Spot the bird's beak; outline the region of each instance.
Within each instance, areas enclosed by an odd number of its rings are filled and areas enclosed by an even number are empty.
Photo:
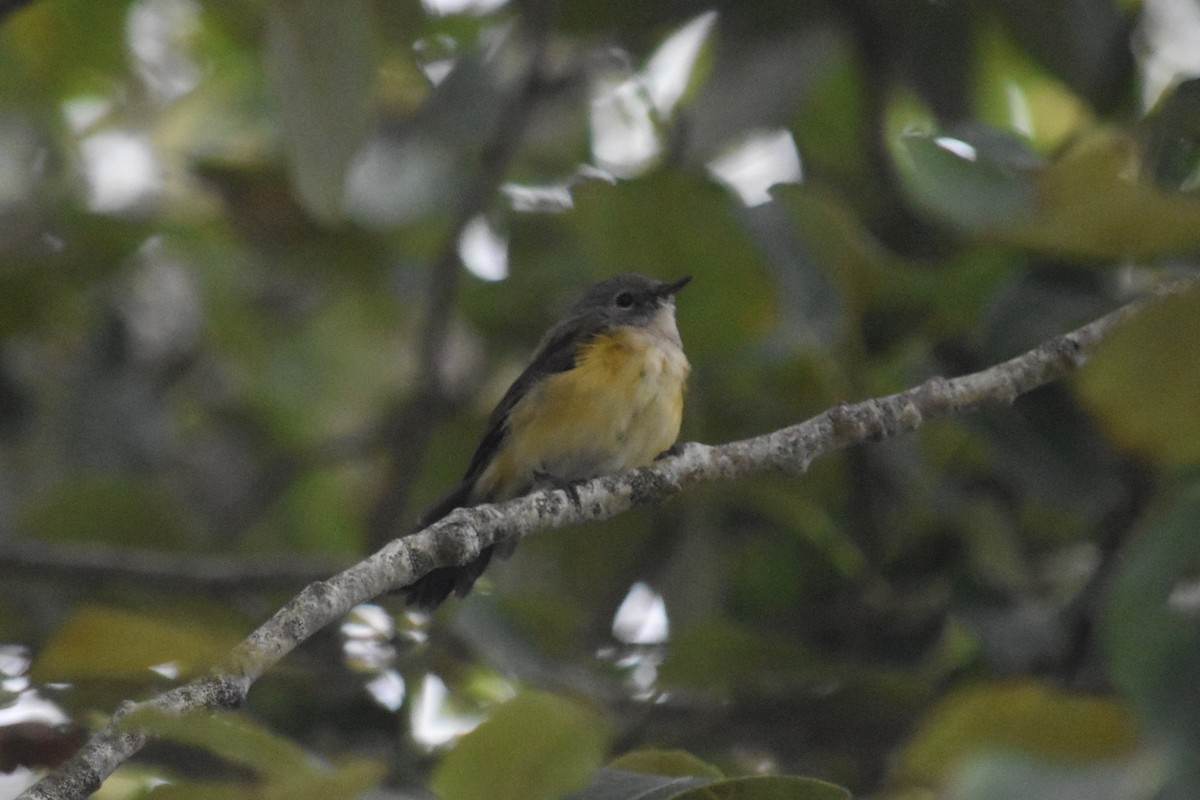
[[[672,297],[692,280],[692,276],[686,276],[675,281],[661,284],[658,288],[657,294],[661,297]]]

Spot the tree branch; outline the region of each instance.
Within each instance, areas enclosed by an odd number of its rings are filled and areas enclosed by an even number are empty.
[[[239,707],[255,680],[307,638],[360,603],[409,584],[435,568],[465,564],[493,543],[583,522],[610,518],[635,507],[662,502],[672,495],[700,483],[730,481],[767,470],[802,475],[814,459],[854,445],[914,431],[926,421],[1012,401],[1019,396],[1079,369],[1111,329],[1163,296],[1200,285],[1196,279],[1176,283],[1150,296],[1130,303],[1078,329],[1052,339],[1017,357],[979,372],[952,379],[935,378],[900,393],[834,407],[802,423],[754,438],[716,446],[692,443],[651,466],[593,480],[577,487],[578,503],[562,490],[541,491],[506,503],[459,510],[419,533],[392,541],[370,557],[327,580],[311,584],[246,639],[208,675],[139,704],[125,703],[72,760],[20,796],[24,800],[78,800],[96,790],[105,777],[145,744],[146,733],[127,729],[121,721],[136,709],[145,708],[179,714],[202,708]]]

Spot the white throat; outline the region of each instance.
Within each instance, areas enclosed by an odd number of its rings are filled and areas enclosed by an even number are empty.
[[[646,327],[646,332],[655,337],[670,343],[682,350],[682,344],[675,317],[675,304],[673,299],[668,299],[655,313]]]

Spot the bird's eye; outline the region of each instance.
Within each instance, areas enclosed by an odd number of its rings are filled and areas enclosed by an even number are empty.
[[[625,309],[631,308],[634,303],[634,299],[632,294],[628,292],[622,292],[615,298],[615,302],[618,307]]]

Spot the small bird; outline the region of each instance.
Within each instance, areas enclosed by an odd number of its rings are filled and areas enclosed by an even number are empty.
[[[622,274],[593,284],[541,341],[527,367],[510,386],[488,420],[484,434],[460,484],[421,517],[419,530],[436,522],[457,508],[507,500],[526,494],[540,484],[563,485],[646,465],[673,445],[680,429],[684,388],[690,367],[683,350],[675,318],[675,294],[691,280],[688,276],[670,283],[635,274]],[[461,566],[437,568],[402,590],[411,606],[435,608],[453,592],[464,597],[487,566],[495,550],[507,558],[516,546],[515,540],[487,547],[474,562]]]

